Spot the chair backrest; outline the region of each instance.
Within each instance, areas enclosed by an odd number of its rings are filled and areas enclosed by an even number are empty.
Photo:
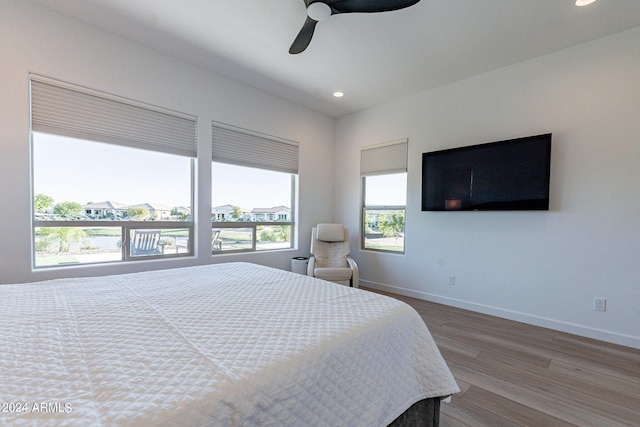
[[[350,250],[348,230],[341,224],[326,224],[324,223],[312,228],[311,253],[316,259],[316,267],[325,268],[329,267],[336,268],[348,267],[347,258],[350,254]]]
[[[131,245],[131,255],[136,255],[155,254],[160,253],[159,247],[161,231],[159,230],[135,230],[133,239]]]
[[[213,229],[215,230],[212,230],[212,240],[211,247],[212,251],[218,251],[222,250],[222,241],[220,240],[220,236],[221,230],[217,229]]]

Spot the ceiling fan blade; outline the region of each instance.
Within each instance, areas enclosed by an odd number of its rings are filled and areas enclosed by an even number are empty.
[[[328,6],[327,13],[330,8],[330,14],[326,16],[343,13],[371,13],[391,11],[402,9],[414,5],[421,0],[303,0],[308,11],[318,3],[323,3]],[[307,18],[302,28],[289,49],[289,54],[298,54],[302,52],[309,46],[315,30],[318,21],[316,19],[323,19],[308,12]],[[314,16],[314,19],[309,16]]]
[[[302,52],[307,48],[310,43],[316,27],[317,21],[307,17],[305,22],[302,28],[292,44],[289,50],[289,54],[298,54]]]
[[[330,6],[334,14],[341,13],[372,13],[392,11],[409,7],[416,4],[421,0],[343,0],[341,1],[337,1],[327,2]]]

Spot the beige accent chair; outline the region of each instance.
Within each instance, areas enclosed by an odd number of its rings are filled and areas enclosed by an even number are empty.
[[[359,273],[357,265],[353,259],[349,257],[350,253],[349,235],[348,230],[341,224],[332,224],[322,223],[312,228],[311,251],[311,256],[309,260],[307,271],[307,275],[321,279],[353,287],[358,288]]]

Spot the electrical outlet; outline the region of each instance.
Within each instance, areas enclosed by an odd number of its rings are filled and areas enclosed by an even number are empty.
[[[606,299],[602,298],[594,298],[594,303],[593,307],[594,311],[606,312]]]
[[[455,276],[451,275],[450,277],[449,275],[449,284],[450,286],[454,286],[456,281],[456,280]]]

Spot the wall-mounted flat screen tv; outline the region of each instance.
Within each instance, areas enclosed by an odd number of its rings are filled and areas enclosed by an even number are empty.
[[[424,153],[422,160],[422,211],[517,210],[549,210],[549,195],[552,134],[534,136]]]

